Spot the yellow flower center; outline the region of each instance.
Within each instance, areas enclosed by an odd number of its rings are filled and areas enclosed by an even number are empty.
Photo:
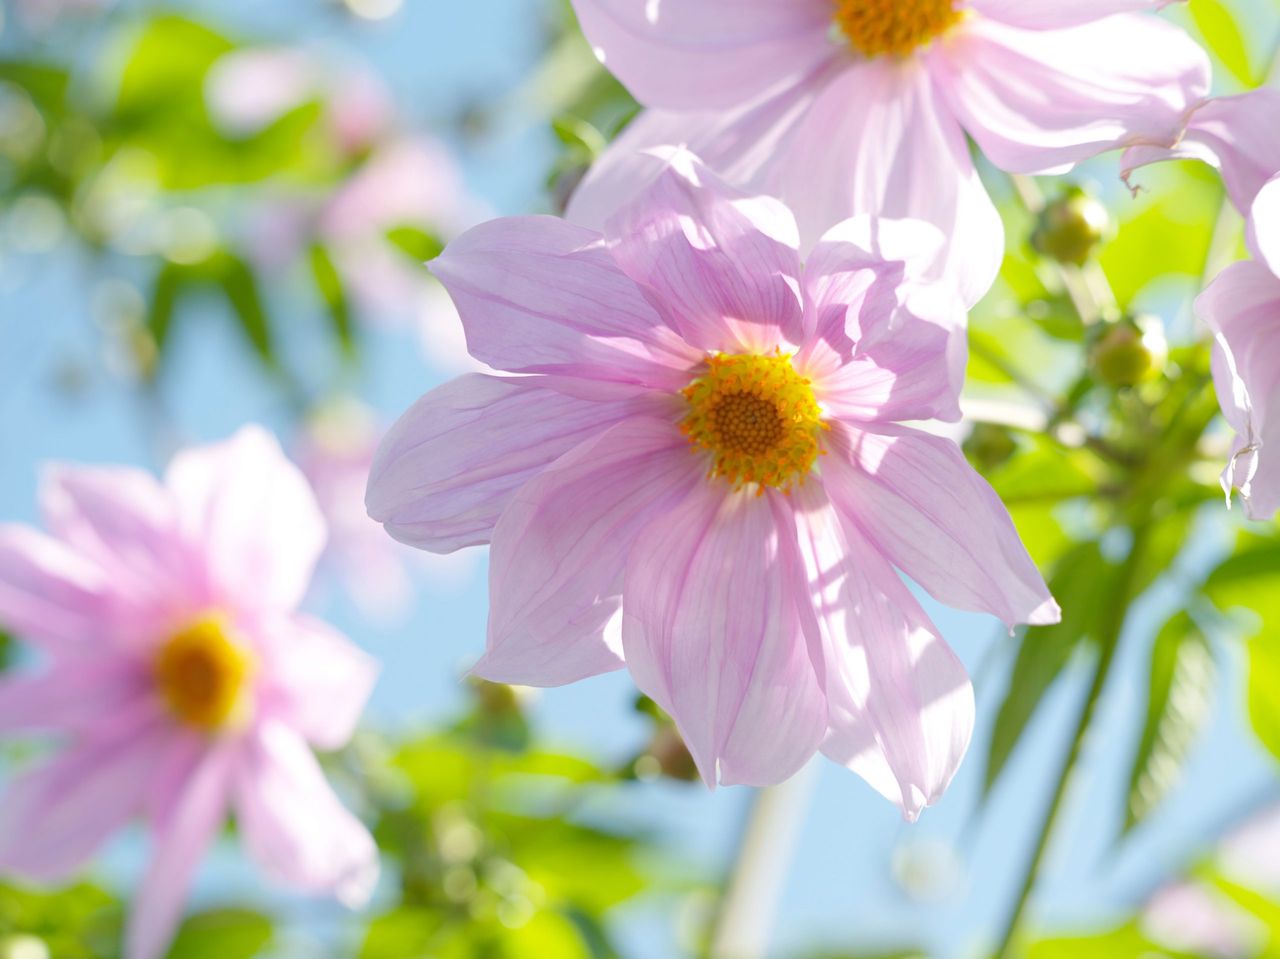
[[[247,717],[246,687],[254,666],[252,655],[231,637],[230,625],[220,616],[210,615],[196,621],[170,638],[160,651],[154,662],[154,674],[159,690],[170,709],[182,722],[211,732],[235,724]]]
[[[836,8],[835,21],[854,48],[869,58],[889,54],[901,57],[945,34],[963,18],[963,11],[955,9],[955,0],[835,0]]]
[[[713,455],[712,475],[724,476],[737,488],[751,483],[785,490],[802,481],[822,451],[818,438],[826,428],[810,382],[795,371],[789,355],[777,353],[769,355],[741,354],[714,354],[707,359],[707,371],[682,391],[690,408],[680,428],[694,446]]]

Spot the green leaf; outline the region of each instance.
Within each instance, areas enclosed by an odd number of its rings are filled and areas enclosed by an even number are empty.
[[[1270,623],[1280,623],[1280,543],[1271,538],[1245,534],[1237,545],[1237,551],[1213,571],[1206,580],[1203,590],[1222,611],[1243,610],[1255,621],[1257,627]]]
[[[1248,705],[1250,718],[1254,731],[1262,743],[1276,758],[1280,760],[1280,696],[1277,692],[1280,688],[1280,637],[1272,634],[1254,639],[1249,646]]]
[[[439,256],[444,248],[444,243],[439,237],[417,226],[405,224],[397,226],[387,231],[386,237],[389,241],[417,263],[423,264]]]
[[[1248,89],[1254,87],[1257,83],[1243,32],[1229,7],[1219,0],[1191,0],[1190,11],[1197,29],[1208,48],[1240,84]]]
[[[353,320],[342,278],[327,250],[318,244],[311,247],[309,259],[317,289],[327,307],[333,330],[343,353],[349,358],[354,357],[357,351]]]
[[[403,959],[408,956],[426,955],[444,921],[439,912],[422,908],[401,906],[371,921],[368,926],[365,940],[359,954],[359,959]]]
[[[1086,543],[1075,547],[1062,557],[1049,585],[1064,612],[1062,623],[1028,629],[1023,635],[1005,697],[999,708],[987,758],[984,792],[990,793],[1044,697],[1081,644],[1095,627],[1102,607],[1097,598],[1106,593],[1105,586],[1114,576],[1116,567],[1105,558],[1097,543]]]
[[[1134,959],[1139,956],[1151,959],[1184,959],[1183,954],[1169,951],[1159,947],[1144,936],[1135,923],[1130,923],[1119,928],[1098,934],[1075,937],[1046,939],[1030,945],[1025,952],[1026,959],[1118,959]]]
[[[215,253],[206,260],[193,264],[165,263],[155,278],[146,322],[162,356],[182,304],[194,293],[211,289],[220,292],[232,310],[237,325],[254,351],[270,370],[279,371],[268,321],[253,271],[242,258],[223,249]]]
[[[1146,819],[1181,778],[1183,764],[1208,713],[1216,671],[1208,643],[1186,612],[1179,612],[1168,621],[1157,636],[1152,650],[1147,711],[1129,779],[1128,799],[1124,832],[1128,831]]]
[[[273,937],[272,920],[254,911],[238,909],[224,909],[204,912],[191,916],[183,923],[168,953],[168,959],[251,959],[267,947]]]

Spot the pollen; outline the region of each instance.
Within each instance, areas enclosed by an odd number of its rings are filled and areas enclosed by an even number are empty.
[[[680,427],[694,448],[712,454],[712,476],[721,476],[738,488],[753,484],[786,490],[803,481],[822,452],[820,438],[826,427],[810,382],[795,371],[789,355],[715,354],[706,359],[707,371],[683,390],[689,410]]]
[[[210,732],[236,725],[245,718],[248,708],[246,691],[254,666],[252,655],[234,639],[230,625],[221,616],[209,615],[196,621],[171,637],[162,647],[154,662],[154,676],[160,693],[173,714],[184,723]]]
[[[956,0],[835,0],[836,10],[835,21],[854,48],[869,58],[887,54],[902,57],[942,36],[964,17],[963,11],[956,9]]]

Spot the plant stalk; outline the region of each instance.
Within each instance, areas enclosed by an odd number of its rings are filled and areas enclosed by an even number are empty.
[[[1063,760],[1052,796],[1042,821],[1033,852],[1026,866],[1017,897],[1004,924],[998,947],[993,954],[998,959],[1014,959],[1018,955],[1017,938],[1069,787],[1097,708],[1111,672],[1128,612],[1133,587],[1145,548],[1147,530],[1144,521],[1133,528],[1133,543],[1129,554],[1117,578],[1108,613],[1097,638],[1100,650],[1091,685],[1079,712],[1071,742]]]

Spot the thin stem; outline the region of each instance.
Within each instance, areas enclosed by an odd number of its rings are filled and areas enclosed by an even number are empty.
[[[1133,529],[1133,543],[1128,557],[1115,582],[1115,590],[1097,637],[1101,648],[1091,685],[1079,713],[1071,743],[1063,760],[1052,797],[1044,815],[1033,852],[1027,864],[1018,895],[1004,926],[995,955],[999,959],[1013,959],[1017,955],[1015,943],[1071,780],[1113,665],[1128,612],[1130,596],[1146,545],[1146,526],[1141,524]]]
[[[739,844],[737,860],[730,875],[711,938],[709,959],[764,959],[790,861],[816,777],[816,765],[811,763],[785,783],[757,791]]]

